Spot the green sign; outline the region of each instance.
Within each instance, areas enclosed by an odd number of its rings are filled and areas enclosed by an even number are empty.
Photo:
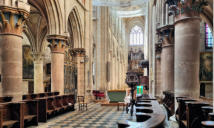
[[[143,94],[143,87],[145,86],[140,86],[142,85],[138,86],[137,87],[137,94]]]

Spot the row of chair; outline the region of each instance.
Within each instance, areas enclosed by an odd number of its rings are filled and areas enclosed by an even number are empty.
[[[208,120],[209,117],[208,114],[209,113],[213,111],[212,106],[208,103],[193,99],[194,98],[184,97],[176,97],[176,98],[178,105],[178,109],[176,111],[176,118],[179,124],[179,128],[202,128],[201,122],[204,121]]]
[[[33,125],[38,125],[38,122],[45,122],[50,118],[59,114],[69,111],[74,110],[75,99],[74,95],[55,95],[43,97],[38,97],[38,98],[34,96],[32,97],[24,98],[25,96],[23,94],[23,100],[19,102],[1,102],[0,105],[0,128],[8,127],[21,128],[28,127],[26,126]],[[34,95],[36,94],[31,94]]]

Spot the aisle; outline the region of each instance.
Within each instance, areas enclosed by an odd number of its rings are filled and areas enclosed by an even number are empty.
[[[116,122],[119,120],[121,120],[127,118],[128,114],[125,113],[125,111],[117,111],[117,107],[104,107],[99,104],[97,104],[91,103],[90,105],[89,103],[88,111],[80,111],[77,109],[76,111],[67,113],[54,118],[47,121],[49,122],[45,123],[39,123],[39,126],[37,127],[29,127],[32,128],[116,128],[117,126]],[[77,105],[76,108],[78,108]]]
[[[78,109],[72,112],[67,113],[51,119],[46,123],[39,123],[39,126],[37,127],[34,126],[29,128],[117,128],[117,121],[127,119],[129,118],[129,114],[126,114],[126,112],[121,110],[120,108],[120,111],[117,111],[117,107],[106,107],[100,105],[100,104],[91,103],[88,107],[88,111],[79,111]],[[168,128],[178,128],[177,123],[172,121],[166,121],[165,127]],[[77,104],[76,107],[77,108],[78,108]]]

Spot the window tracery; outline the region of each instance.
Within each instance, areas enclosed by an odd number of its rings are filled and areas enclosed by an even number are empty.
[[[143,33],[142,28],[136,25],[137,26],[135,26],[131,29],[130,36],[130,45],[143,45]]]

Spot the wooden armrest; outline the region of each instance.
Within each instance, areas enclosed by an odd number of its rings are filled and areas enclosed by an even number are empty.
[[[184,124],[183,125],[187,126],[187,121],[185,120],[180,121]]]
[[[7,121],[3,121],[3,126],[12,126],[16,123],[18,123],[18,120],[9,120]]]

